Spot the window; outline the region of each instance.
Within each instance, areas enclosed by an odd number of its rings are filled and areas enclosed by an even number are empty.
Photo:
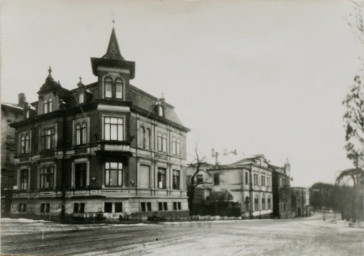
[[[115,117],[105,117],[104,122],[104,135],[105,140],[109,140],[122,141],[123,139],[123,118]]]
[[[84,93],[80,93],[78,98],[79,104],[85,103],[84,102]]]
[[[261,176],[261,186],[265,186],[265,176]]]
[[[259,206],[258,203],[259,205],[258,195],[256,195],[254,201],[254,209],[255,211],[259,210]]]
[[[254,174],[254,185],[258,185],[258,174]]]
[[[27,210],[27,204],[25,203],[19,203],[18,206],[18,212],[26,212]]]
[[[150,166],[144,165],[140,165],[138,176],[139,176],[139,187],[142,188],[149,188],[150,186]]]
[[[180,139],[177,139],[176,144],[176,155],[181,155],[181,143]]]
[[[168,209],[168,205],[167,202],[164,202],[163,205],[165,211],[169,210]]]
[[[26,134],[21,135],[20,142],[20,152],[21,154],[25,154],[30,153],[30,136],[28,133]]]
[[[78,163],[76,164],[75,165],[75,187],[76,189],[85,188],[86,186],[86,176],[87,164],[85,163]]]
[[[172,145],[171,152],[174,156],[175,155],[177,154],[176,147],[176,142],[177,144],[176,139],[175,137],[172,137]]]
[[[108,213],[112,213],[112,203],[106,202],[104,204],[104,212]]]
[[[43,130],[41,135],[42,143],[42,148],[45,149],[51,149],[55,148],[55,128],[47,128]]]
[[[198,176],[197,174],[197,184],[202,184],[203,182],[203,175],[199,174]]]
[[[111,77],[106,77],[104,81],[105,92],[104,92],[105,94],[105,98],[112,98],[112,81]]]
[[[40,184],[40,189],[49,189],[54,187],[54,166],[46,166],[40,168],[40,179],[39,186]]]
[[[53,98],[51,97],[46,99],[45,98],[43,105],[43,113],[45,114],[53,111]]]
[[[148,211],[148,212],[152,211],[151,206],[151,202],[141,202],[141,211],[144,212]]]
[[[159,201],[158,206],[159,211],[163,211],[163,204],[164,203],[160,202]]]
[[[116,98],[118,99],[122,99],[123,97],[123,80],[121,78],[117,78],[116,81]]]
[[[141,205],[141,211],[144,212],[146,211],[146,206],[145,202],[142,202]]]
[[[173,202],[173,210],[181,210],[181,202]]]
[[[20,180],[19,184],[20,186],[20,190],[28,190],[28,181],[29,173],[28,169],[22,169],[24,170],[20,170]]]
[[[163,189],[167,188],[166,187],[166,169],[164,168],[158,168],[158,175],[157,179],[158,183],[158,188]]]
[[[245,184],[248,185],[249,183],[249,176],[248,172],[245,172]]]
[[[119,202],[115,203],[115,212],[117,213],[121,213],[123,208],[122,207],[122,202]]]
[[[262,210],[265,210],[265,197],[263,194],[262,199]]]
[[[151,131],[148,127],[146,130],[145,148],[147,149],[151,149],[151,144],[152,146],[151,139]]]
[[[162,105],[157,105],[157,112],[158,116],[163,117],[164,117],[164,109]]]
[[[271,181],[270,177],[267,177],[267,184],[266,184],[269,188],[271,185]]]
[[[173,155],[181,155],[181,144],[180,139],[176,139],[174,136],[172,139],[172,148],[171,150]]]
[[[219,173],[214,173],[214,177],[213,175],[214,181],[214,185],[219,185]]]
[[[268,197],[268,201],[267,199],[268,203],[268,209],[271,209],[271,199],[269,195]]]
[[[87,126],[86,122],[81,123],[83,124],[77,124],[76,127],[76,145],[82,145],[86,144],[87,140]]]
[[[151,133],[149,128],[145,129],[142,125],[140,128],[140,147],[147,149],[150,149],[150,144]]]
[[[105,186],[122,186],[123,182],[122,174],[122,169],[123,167],[121,162],[106,162],[105,165]]]
[[[162,152],[167,152],[167,137],[164,133],[162,136]]]
[[[173,170],[173,189],[180,189],[180,171],[176,170]]]
[[[48,203],[41,203],[40,208],[40,212],[43,213],[49,213],[50,209],[50,204]]]
[[[158,151],[160,151],[161,153],[162,149],[162,135],[159,133],[158,132],[157,139],[157,145]]]
[[[30,111],[28,110],[26,110],[25,115],[26,118],[29,118],[30,116]]]

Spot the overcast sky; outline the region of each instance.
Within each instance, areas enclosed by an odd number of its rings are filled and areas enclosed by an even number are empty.
[[[196,141],[201,152],[210,155],[211,147],[219,151],[237,149],[240,155],[263,154],[274,164],[281,164],[288,158],[291,164],[294,186],[309,186],[318,181],[333,182],[338,171],[353,166],[346,158],[344,148],[343,107],[341,103],[360,67],[358,59],[362,47],[346,23],[354,5],[349,1],[306,1],[236,1],[171,1],[152,0],[136,1],[78,1],[10,0],[2,1],[1,16],[1,52],[2,56],[1,97],[3,102],[16,102],[18,92],[25,92],[29,101],[37,101],[37,92],[45,80],[49,64],[53,70],[53,77],[68,89],[75,88],[80,75],[85,84],[97,81],[91,70],[90,57],[100,57],[105,53],[112,28],[112,13],[115,13],[115,28],[122,55],[128,60],[136,62],[136,76],[132,84],[158,97],[163,93],[167,101],[173,105],[183,122],[192,130],[188,135],[188,153],[191,157]]]

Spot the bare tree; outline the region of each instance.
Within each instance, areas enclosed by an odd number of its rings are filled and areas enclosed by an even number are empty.
[[[364,86],[362,82],[362,75],[356,75],[354,79],[354,83],[349,92],[344,99],[343,104],[345,106],[346,110],[343,117],[346,129],[346,143],[345,148],[347,152],[347,157],[353,161],[355,167],[359,168],[360,161],[364,161]],[[352,1],[354,5],[354,13],[350,14],[350,20],[348,20],[348,24],[352,29],[358,38],[361,44],[364,44],[364,30],[363,17],[364,3],[360,2]],[[363,66],[359,72],[363,73],[364,62],[361,61]]]

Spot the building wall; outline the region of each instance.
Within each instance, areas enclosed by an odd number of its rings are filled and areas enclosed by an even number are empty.
[[[16,173],[15,162],[14,158],[16,145],[15,134],[15,129],[10,127],[9,124],[23,119],[23,113],[22,109],[17,106],[10,106],[1,104],[1,109],[1,211],[6,214],[10,211],[10,207],[13,187],[16,183]]]

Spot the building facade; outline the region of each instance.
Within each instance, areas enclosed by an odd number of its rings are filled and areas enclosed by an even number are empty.
[[[16,185],[16,169],[14,156],[15,154],[16,142],[15,129],[11,128],[9,124],[10,124],[24,119],[24,114],[23,107],[25,103],[25,98],[24,94],[20,94],[18,104],[4,103],[1,104],[1,212],[3,216],[9,213],[11,204],[13,186]]]
[[[294,213],[295,217],[303,217],[310,216],[311,214],[311,208],[309,204],[309,192],[308,188],[302,187],[291,187],[291,203],[292,213]]]
[[[84,85],[81,80],[73,90],[66,89],[53,79],[50,68],[48,76],[38,92],[38,101],[31,104],[36,108],[25,113],[25,119],[12,125],[16,130],[16,167],[17,185],[13,195],[12,214],[58,215],[62,216],[67,215],[89,217],[101,214],[108,218],[126,218],[137,219],[155,216],[167,218],[180,218],[188,216],[188,209],[186,185],[186,133],[190,130],[182,124],[173,107],[162,98],[157,98],[130,84],[135,75],[135,63],[124,59],[120,52],[114,28],[113,28],[106,54],[100,58],[91,58],[92,70],[97,79],[95,83]]]
[[[220,192],[224,196],[226,200],[239,203],[241,207],[241,215],[248,218],[271,216],[273,212],[272,176],[272,171],[267,161],[263,155],[257,155],[252,157],[246,158],[228,165],[220,165],[208,170],[213,179],[212,193]]]
[[[284,167],[280,167],[272,165],[268,165],[272,169],[273,185],[272,183],[273,189],[273,217],[280,218],[289,218],[291,215],[291,206],[290,183],[290,164],[287,162]]]

